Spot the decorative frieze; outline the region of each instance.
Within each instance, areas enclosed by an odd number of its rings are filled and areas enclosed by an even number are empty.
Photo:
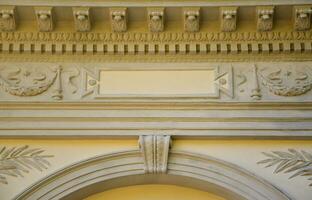
[[[261,6],[257,7],[257,30],[260,31],[271,31],[273,27],[274,10],[274,6]]]
[[[188,7],[183,9],[184,28],[184,31],[191,32],[195,32],[199,31],[200,23],[200,8],[198,7]]]
[[[228,32],[235,31],[236,29],[238,7],[221,7],[220,10],[220,17],[221,25],[220,23],[221,31]]]
[[[15,6],[1,6],[0,9],[0,29],[3,31],[14,31],[16,28]]]
[[[311,6],[294,6],[294,29],[300,31],[306,30],[310,29],[311,25],[311,17],[312,11]]]
[[[164,19],[165,17],[164,8],[149,8],[147,9],[148,23],[148,27],[150,32],[159,32],[164,31],[164,27],[165,19]]]
[[[82,31],[80,32],[90,31],[91,29],[91,24],[90,19],[89,8],[87,7],[77,7],[73,8],[73,14],[75,23],[75,27],[76,31]]]
[[[312,94],[312,69],[309,62],[262,62],[249,64],[237,63],[231,65],[219,63],[198,62],[182,63],[164,63],[160,65],[152,62],[131,64],[127,63],[100,62],[82,63],[75,61],[66,66],[61,66],[50,63],[36,63],[30,62],[16,63],[16,61],[7,61],[2,64],[0,69],[1,101],[8,101],[12,100],[25,101],[38,100],[42,101],[65,100],[88,101],[117,102],[220,102],[255,101],[287,101],[296,102],[307,101]],[[177,75],[181,79],[176,79]]]
[[[111,27],[112,31],[117,32],[123,32],[127,31],[127,8],[110,8],[110,15]]]
[[[35,7],[35,12],[37,20],[38,27],[39,31],[47,32],[49,31],[53,31],[54,26],[52,10],[54,8],[50,7]]]
[[[169,152],[169,149],[171,145],[171,141],[170,136],[166,135],[144,135],[139,137],[139,143],[141,152],[144,160],[145,172],[148,173],[166,173],[167,169],[167,165]]]

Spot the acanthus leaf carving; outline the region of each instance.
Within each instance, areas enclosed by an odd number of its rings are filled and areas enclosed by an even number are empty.
[[[160,32],[164,30],[164,12],[164,8],[148,8],[148,27],[151,32]]]
[[[82,32],[86,31],[90,31],[91,27],[91,24],[89,10],[91,10],[87,7],[76,7],[74,8],[73,9],[73,13],[74,17],[75,27],[77,31],[82,31]]]
[[[140,149],[142,153],[144,161],[145,168],[145,172],[148,173],[166,173],[167,170],[167,166],[169,150],[171,143],[171,141],[170,136],[166,135],[142,135],[144,136],[140,136],[139,141]]]
[[[263,154],[268,158],[258,162],[257,164],[266,164],[265,168],[276,166],[274,173],[294,173],[288,178],[290,179],[299,176],[305,176],[309,177],[308,180],[312,180],[312,154],[308,152],[304,151],[300,151],[293,149],[288,149],[288,152],[282,151],[274,151],[271,153],[263,152]],[[312,187],[312,183],[308,185]]]
[[[260,31],[271,31],[273,27],[274,8],[274,7],[275,6],[259,6],[261,7],[257,7],[257,30]]]
[[[198,7],[191,7],[189,8],[184,8],[183,12],[184,18],[184,30],[188,32],[195,32],[199,31],[200,21],[200,8]]]
[[[228,32],[235,31],[236,29],[237,17],[237,13],[238,7],[221,7],[220,9],[221,31]]]
[[[310,6],[294,6],[293,16],[294,18],[294,29],[298,31],[301,31],[310,29],[311,25],[311,18],[312,10]]]
[[[39,148],[31,148],[30,149],[28,145],[24,145],[26,146],[9,148],[5,147],[0,148],[0,183],[8,184],[7,176],[19,177],[23,177],[25,173],[29,173],[33,169],[40,171],[47,169],[51,165],[47,159],[54,156],[50,155],[45,155],[43,150]]]
[[[281,68],[274,71],[269,71],[268,73],[266,68],[262,70],[259,74],[262,81],[262,84],[267,87],[270,91],[276,95],[281,96],[298,96],[304,94],[312,89],[312,83],[311,74],[309,73],[310,69],[304,68],[307,70],[302,70],[296,69],[293,67],[288,68],[284,67],[286,68]]]
[[[110,8],[110,15],[111,27],[113,32],[123,32],[127,31],[127,8]]]
[[[43,32],[52,31],[54,27],[54,26],[53,22],[52,7],[35,7],[35,11],[37,19],[38,27],[39,31],[45,31]]]
[[[0,26],[1,30],[6,31],[14,31],[16,28],[15,10],[15,7],[13,6],[6,6],[4,7],[0,7]]]

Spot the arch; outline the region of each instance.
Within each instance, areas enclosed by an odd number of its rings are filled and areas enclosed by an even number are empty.
[[[207,191],[231,200],[291,200],[285,194],[269,183],[235,165],[204,155],[195,154],[187,152],[171,151],[169,155],[167,174],[145,174],[143,159],[139,150],[129,150],[95,157],[75,164],[69,167],[63,169],[43,179],[23,192],[14,199],[19,200],[54,200],[58,199],[69,200],[80,198],[80,199],[105,190],[120,187],[140,184],[161,183],[179,185]]]

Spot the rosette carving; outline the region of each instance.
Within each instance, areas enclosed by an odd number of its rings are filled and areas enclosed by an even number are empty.
[[[58,68],[51,69],[51,68],[36,67],[34,68],[22,68],[18,67],[10,68],[7,67],[0,69],[0,83],[8,93],[17,96],[35,96],[40,94],[47,90],[55,81],[58,75]]]
[[[271,72],[273,71],[267,73],[265,69],[260,73],[259,74],[261,78],[262,82],[263,85],[269,88],[270,91],[276,95],[281,96],[298,96],[304,94],[312,89],[312,83],[311,74],[309,73],[309,69],[306,70],[302,69],[301,70],[292,68],[290,69],[279,69],[276,71]]]

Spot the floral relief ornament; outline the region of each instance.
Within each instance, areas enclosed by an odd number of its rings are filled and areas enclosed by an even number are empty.
[[[292,67],[290,68],[281,68],[277,70],[272,72],[273,71],[266,72],[269,70],[265,69],[261,70],[259,74],[261,80],[263,85],[267,87],[270,91],[276,95],[281,96],[298,96],[306,93],[312,89],[312,82],[311,69],[309,68],[303,68],[303,69]]]
[[[8,184],[7,178],[8,176],[15,177],[24,177],[23,173],[28,173],[32,170],[35,169],[39,171],[44,171],[42,170],[47,169],[51,165],[47,159],[53,157],[52,155],[48,155],[44,154],[44,150],[37,148],[30,148],[26,144],[25,146],[8,148],[4,146],[0,148],[0,183],[4,184]]]
[[[284,151],[272,151],[271,153],[263,152],[263,154],[268,158],[258,162],[257,164],[266,164],[266,168],[275,166],[274,174],[275,173],[294,173],[288,178],[290,179],[299,176],[303,176],[308,177],[308,181],[312,181],[312,154],[308,152],[301,150],[303,151],[298,151],[294,149],[288,149],[288,152]],[[312,187],[312,183],[308,185]]]
[[[4,67],[0,68],[0,84],[4,89],[4,90],[12,95],[17,96],[25,97],[26,96],[36,96],[48,90],[53,84],[52,99],[59,100],[63,99],[63,88],[62,90],[63,80],[67,85],[67,87],[72,89],[72,94],[76,93],[77,89],[74,83],[73,79],[79,76],[79,70],[75,68],[68,68],[64,69],[60,66],[56,66],[52,67]]]

